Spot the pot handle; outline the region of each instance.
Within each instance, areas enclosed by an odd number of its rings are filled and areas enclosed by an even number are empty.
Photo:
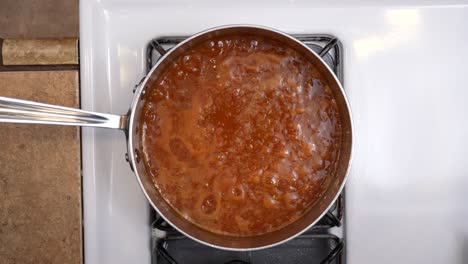
[[[126,115],[118,115],[106,114],[59,106],[5,97],[0,97],[0,122],[13,123],[40,124],[49,124],[58,125],[77,126],[98,127],[124,130],[126,129],[127,117]]]

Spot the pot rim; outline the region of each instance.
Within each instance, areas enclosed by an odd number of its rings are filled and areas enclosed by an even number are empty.
[[[205,245],[218,249],[236,251],[246,251],[259,250],[273,247],[291,240],[305,232],[313,226],[324,216],[337,200],[343,189],[347,181],[350,170],[354,149],[354,127],[349,103],[342,85],[335,74],[319,55],[305,44],[290,35],[278,30],[269,27],[247,24],[229,24],[215,27],[202,31],[191,36],[179,43],[164,54],[152,68],[138,87],[135,92],[131,105],[128,124],[128,150],[130,166],[134,168],[134,172],[141,188],[147,200],[156,211],[164,220],[178,231],[187,237]],[[304,228],[295,234],[274,243],[256,247],[240,248],[221,246],[204,241],[190,235],[185,232],[176,225],[171,222],[158,208],[153,202],[147,192],[142,182],[141,177],[136,166],[135,167],[137,156],[134,149],[134,144],[132,135],[135,133],[135,112],[138,104],[144,102],[140,100],[146,89],[146,85],[153,73],[164,60],[173,52],[193,39],[208,33],[219,30],[238,27],[241,28],[248,28],[266,30],[283,36],[295,42],[305,48],[319,60],[326,68],[339,88],[345,103],[349,116],[348,118],[350,123],[351,139],[350,146],[351,150],[345,175],[341,184],[333,199],[317,218]],[[230,236],[226,235],[227,240]]]

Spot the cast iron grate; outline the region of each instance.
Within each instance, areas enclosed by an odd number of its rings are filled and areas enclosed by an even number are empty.
[[[152,263],[157,264],[211,263],[215,264],[231,264],[296,263],[345,264],[344,251],[344,239],[328,232],[332,227],[342,227],[344,207],[344,197],[342,193],[335,203],[316,225],[303,234],[287,242],[272,248],[262,250],[241,252],[228,251],[216,249],[203,245],[184,236],[166,222],[153,211],[152,215]],[[325,34],[302,34],[293,36],[308,46],[322,57],[338,78],[343,84],[343,56],[341,43],[336,37]],[[147,72],[153,67],[160,57],[177,44],[187,38],[185,35],[184,36],[162,37],[151,40],[147,47],[146,54]]]

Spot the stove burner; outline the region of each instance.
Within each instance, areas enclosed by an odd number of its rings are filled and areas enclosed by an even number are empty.
[[[203,245],[184,236],[153,211],[151,212],[152,224],[152,264],[158,264],[208,263],[231,264],[296,263],[345,264],[344,251],[344,239],[329,233],[330,228],[342,226],[344,207],[344,197],[342,193],[335,203],[317,224],[303,234],[287,242],[272,248],[254,251],[241,252],[220,250]],[[343,83],[342,52],[341,44],[338,39],[330,35],[319,34],[292,35],[314,50],[334,72],[342,84]],[[174,46],[188,37],[180,36],[178,37],[162,37],[151,40],[147,48],[147,72],[151,69],[158,59]]]

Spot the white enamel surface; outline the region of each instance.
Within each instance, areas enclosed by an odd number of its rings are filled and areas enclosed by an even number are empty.
[[[131,100],[133,86],[144,76],[144,56],[145,46],[151,38],[166,35],[187,35],[218,25],[237,23],[247,23],[268,26],[290,33],[329,33],[338,36],[343,43],[345,55],[345,87],[350,101],[355,123],[355,148],[353,164],[346,191],[346,224],[347,260],[349,264],[376,263],[468,263],[468,139],[467,102],[468,96],[468,1],[337,1],[314,3],[310,1],[236,1],[232,6],[215,1],[112,1],[82,0],[80,4],[82,109],[120,114],[126,112]],[[83,129],[83,169],[85,260],[87,264],[102,263],[150,263],[148,206],[134,176],[124,160],[125,138],[120,131]]]

